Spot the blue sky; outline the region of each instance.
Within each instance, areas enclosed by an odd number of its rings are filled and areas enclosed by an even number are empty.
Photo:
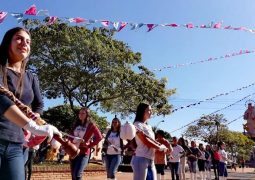
[[[212,1],[198,0],[163,0],[159,1],[151,0],[130,0],[126,1],[114,0],[77,0],[73,1],[69,0],[4,0],[1,4],[0,11],[15,12],[23,12],[34,3],[38,9],[48,9],[51,16],[66,17],[82,17],[86,19],[90,19],[133,22],[141,23],[156,23],[160,24],[167,23],[185,24],[191,22],[196,25],[207,24],[211,22],[223,22],[223,25],[230,25],[234,27],[244,26],[251,29],[255,29],[255,1],[249,0],[238,1],[228,0],[216,0]],[[115,35],[116,39],[124,41],[130,46],[133,51],[137,51],[142,53],[142,64],[151,70],[165,66],[202,60],[212,57],[217,57],[243,49],[254,50],[255,34],[242,31],[238,31],[207,29],[196,29],[176,28],[158,27],[148,33],[145,27],[132,31],[129,26]],[[168,88],[177,88],[177,93],[169,99],[175,108],[183,106],[212,97],[218,94],[228,92],[255,82],[254,75],[254,69],[255,65],[254,54],[247,54],[241,56],[218,60],[219,61],[203,63],[176,69],[167,69],[160,72],[155,70],[156,78],[168,77]],[[154,117],[150,120],[150,124],[155,125],[163,119],[166,121],[159,124],[159,128],[169,131],[173,131],[198,118],[203,114],[208,114],[224,107],[254,92],[255,89],[253,85],[252,87],[215,99],[190,108],[185,108],[165,117]],[[245,110],[245,101],[243,101],[232,107],[220,112],[230,121],[242,115]],[[9,28],[19,25],[13,17],[8,15],[7,19],[0,25],[0,39]],[[229,125],[229,129],[238,131],[242,131],[242,126],[243,120],[239,119]],[[45,105],[46,109],[62,102],[61,100],[45,100]],[[180,136],[183,130],[172,133],[172,135]],[[112,115],[106,114],[109,121],[112,119]],[[255,96],[249,98],[254,100]]]

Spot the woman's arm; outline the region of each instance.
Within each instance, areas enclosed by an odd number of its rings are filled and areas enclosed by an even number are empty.
[[[159,150],[160,149],[160,145],[148,138],[144,135],[144,133],[138,131],[137,133],[136,133],[139,139],[147,146],[151,148],[158,149]]]
[[[31,120],[27,117],[26,117],[16,105],[11,105],[4,113],[3,115],[10,121],[14,123],[20,127],[22,128]]]
[[[90,147],[92,147],[98,144],[103,138],[103,137],[100,131],[96,125],[94,124],[95,127],[94,132],[94,136],[93,140],[94,140],[90,145]]]
[[[32,83],[32,87],[34,95],[34,98],[31,105],[32,107],[32,111],[41,115],[42,115],[44,105],[39,85],[39,81],[37,76],[31,73],[31,75],[33,79]]]
[[[55,126],[49,125],[38,126],[34,121],[30,119],[26,116],[23,113],[17,106],[12,104],[11,99],[10,101],[7,97],[0,95],[1,104],[0,108],[1,110],[0,112],[2,113],[5,118],[22,128],[26,130],[28,130],[34,134],[40,136],[48,136],[49,138],[49,140],[51,140],[54,134],[59,134],[57,135],[61,136],[61,134]],[[3,107],[5,109],[1,109]]]

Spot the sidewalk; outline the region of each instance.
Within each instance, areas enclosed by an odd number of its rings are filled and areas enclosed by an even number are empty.
[[[254,179],[255,180],[255,173],[254,168],[245,168],[243,169],[239,168],[238,167],[236,172],[232,169],[233,170],[229,169],[228,170],[229,175],[227,179],[230,180],[242,180],[240,179],[246,180],[250,180]],[[118,172],[116,175],[117,180],[132,180],[133,176],[133,173],[131,172]],[[89,180],[105,180],[107,179],[106,176],[96,176],[92,177],[89,177]],[[165,172],[166,172],[165,176],[165,180],[171,180],[171,177],[170,170],[167,169]],[[187,171],[186,175],[186,179],[189,179],[189,174]],[[213,174],[213,172],[211,172],[212,178],[214,177]],[[197,179],[199,179],[199,176],[197,176]]]

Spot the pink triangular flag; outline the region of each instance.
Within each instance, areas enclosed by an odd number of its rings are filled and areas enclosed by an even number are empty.
[[[7,14],[7,12],[0,12],[0,22],[1,24],[4,20]]]
[[[101,20],[101,24],[106,27],[108,27],[110,22],[111,21],[105,20]]]
[[[178,25],[174,23],[165,25],[166,26],[174,27],[178,27]]]
[[[129,23],[125,22],[121,22],[121,24],[118,30],[118,32],[119,32]]]
[[[224,27],[224,29],[232,29],[232,28],[229,24],[229,26]]]
[[[76,17],[78,18],[74,18],[73,21],[73,22],[78,23],[86,22],[84,21],[86,20],[80,17]]]
[[[189,23],[185,25],[187,26],[185,27],[189,28],[193,28],[195,26],[191,23]]]
[[[27,10],[26,10],[24,14],[29,15],[36,15],[37,12],[36,7],[37,6],[33,5]]]
[[[214,24],[213,28],[219,29],[220,28],[221,28],[222,23],[219,22],[219,23]]]
[[[149,32],[157,26],[156,24],[147,24],[148,30],[147,32]]]
[[[236,28],[232,28],[235,30],[246,30],[248,28],[243,27],[240,27]]]
[[[50,25],[54,24],[57,19],[57,17],[55,16],[50,16],[49,18],[48,25]]]

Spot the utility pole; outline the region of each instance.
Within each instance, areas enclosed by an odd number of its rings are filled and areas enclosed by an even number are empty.
[[[216,139],[218,143],[219,141],[219,135],[218,131],[219,131],[220,122],[217,120],[215,120],[216,130]]]

